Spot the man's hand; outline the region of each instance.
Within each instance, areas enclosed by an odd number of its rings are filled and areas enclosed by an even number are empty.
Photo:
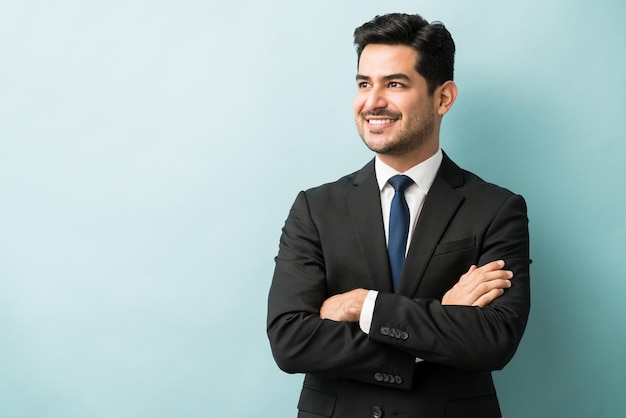
[[[445,295],[442,300],[442,305],[459,305],[484,307],[503,294],[505,289],[511,287],[512,271],[504,270],[505,262],[500,260],[489,263],[479,268],[473,265]],[[336,321],[351,322],[359,322],[363,303],[368,293],[367,289],[356,289],[345,293],[334,295],[323,302],[320,311],[320,318]]]
[[[356,289],[345,293],[334,295],[324,301],[320,310],[320,317],[323,319],[329,319],[334,321],[353,322],[358,322],[360,317],[363,304],[368,292],[366,289]]]
[[[442,305],[453,305],[478,306],[482,308],[486,306],[504,293],[504,289],[511,287],[512,272],[507,270],[503,270],[505,265],[504,261],[498,260],[487,264],[479,268],[473,265],[470,268],[460,279],[444,296],[442,300]]]

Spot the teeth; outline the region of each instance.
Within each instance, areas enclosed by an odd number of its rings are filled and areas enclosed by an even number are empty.
[[[369,120],[368,122],[371,124],[376,125],[389,124],[395,121],[392,119],[385,119],[383,120]]]

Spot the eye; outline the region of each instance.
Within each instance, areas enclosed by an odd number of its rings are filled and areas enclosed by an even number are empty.
[[[395,88],[403,87],[403,84],[399,82],[395,81],[393,81],[388,84],[388,87]]]
[[[364,81],[362,81],[357,83],[358,88],[361,89],[366,88],[370,86],[368,82]]]

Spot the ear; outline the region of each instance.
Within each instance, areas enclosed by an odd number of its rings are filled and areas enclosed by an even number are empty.
[[[437,109],[437,114],[441,116],[447,113],[452,106],[456,98],[458,93],[458,89],[456,85],[453,81],[450,80],[445,82],[436,89],[435,94],[436,99],[438,99],[438,102],[436,102]]]

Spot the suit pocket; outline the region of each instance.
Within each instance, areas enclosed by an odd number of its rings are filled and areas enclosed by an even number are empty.
[[[332,417],[334,411],[336,399],[336,395],[334,394],[306,387],[303,387],[298,405],[298,409],[303,412],[306,412],[325,417]]]
[[[464,239],[446,242],[440,243],[435,249],[433,256],[470,249],[475,248],[476,244],[476,238],[473,236]]]
[[[448,401],[446,407],[446,418],[497,418],[501,417],[501,413],[496,395],[489,395],[473,398]]]

